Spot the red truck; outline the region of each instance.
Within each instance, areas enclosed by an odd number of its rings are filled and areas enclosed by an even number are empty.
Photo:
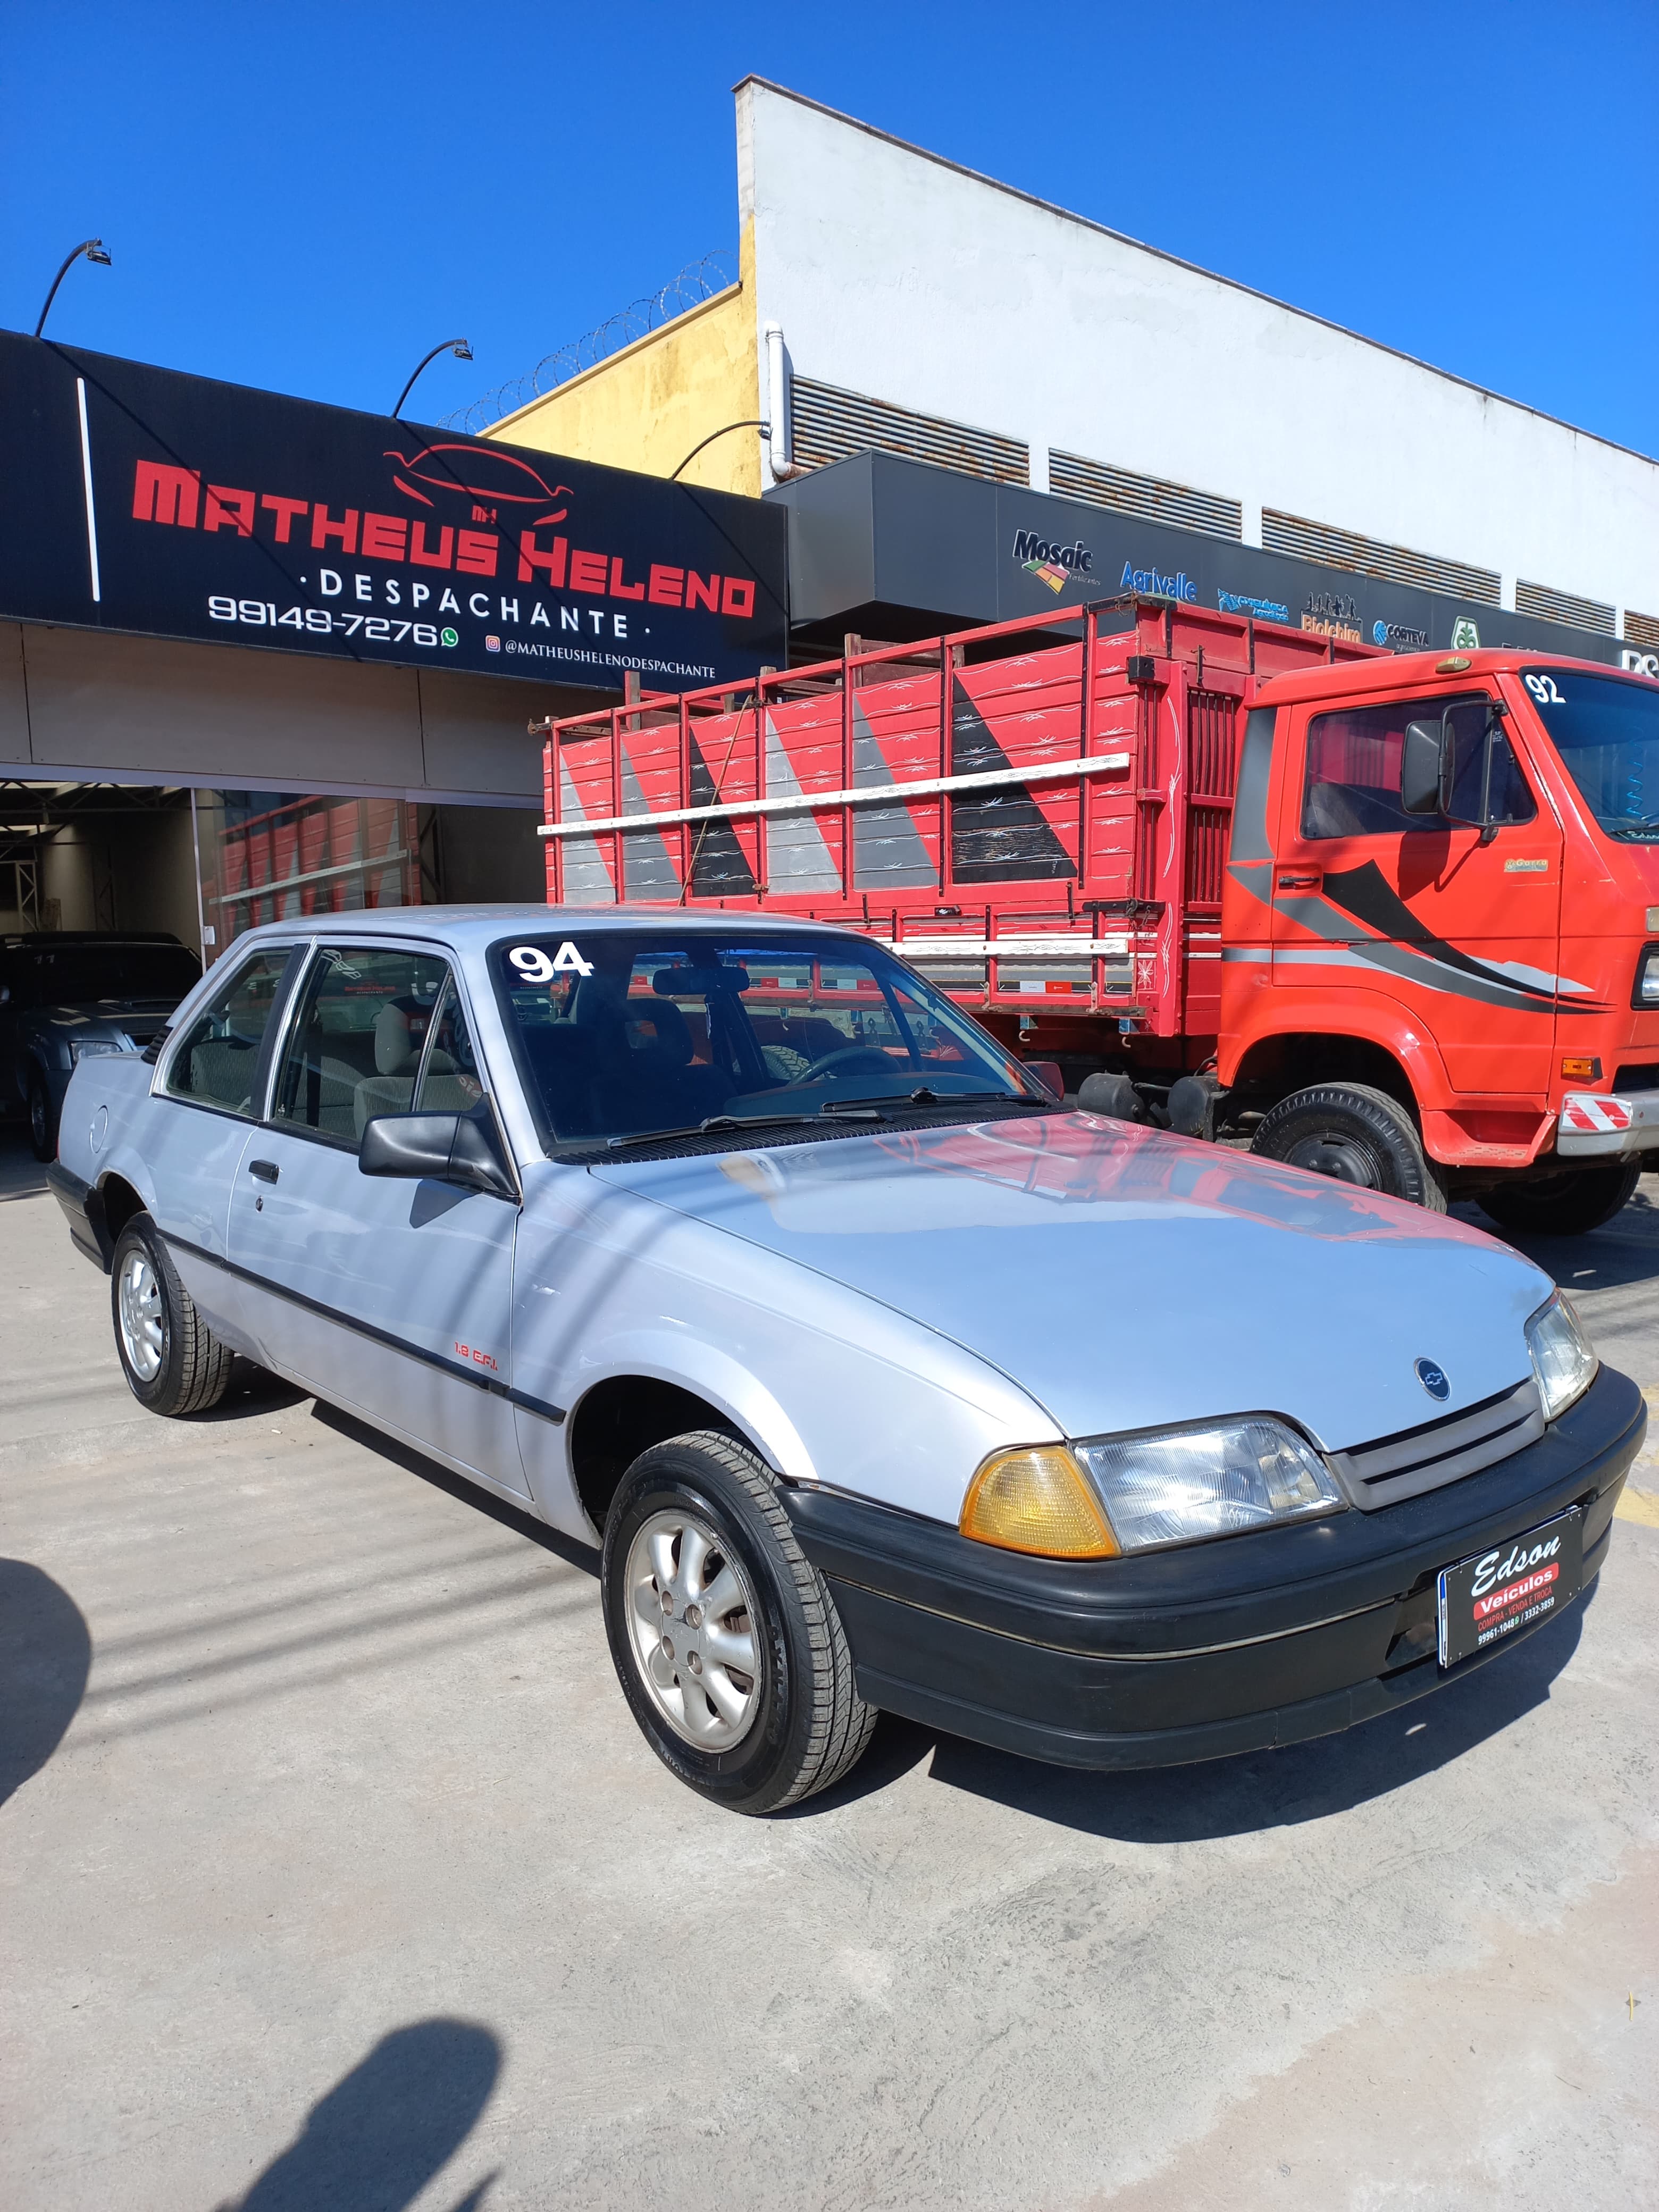
[[[1626,1203],[1644,1164],[1659,1168],[1659,684],[1593,664],[1521,650],[1397,655],[1268,623],[1133,599],[897,647],[848,643],[842,659],[763,675],[753,688],[649,696],[545,726],[546,874],[550,903],[665,902],[765,908],[851,925],[890,944],[1089,1108],[1207,1138],[1248,1133],[1253,1150],[1436,1208],[1471,1195],[1500,1224],[1565,1234],[1592,1228]],[[834,1002],[833,978],[813,978],[813,1004]]]

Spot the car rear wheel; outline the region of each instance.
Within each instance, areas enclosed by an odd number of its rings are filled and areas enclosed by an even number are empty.
[[[117,1243],[112,1262],[112,1305],[118,1354],[132,1394],[150,1411],[166,1416],[186,1415],[210,1408],[223,1396],[230,1378],[234,1354],[216,1339],[195,1308],[150,1218],[140,1213],[128,1221]]]
[[[1369,1085],[1327,1084],[1294,1092],[1274,1106],[1257,1127],[1250,1148],[1257,1154],[1444,1213],[1447,1206],[1446,1186],[1439,1168],[1428,1158],[1408,1111],[1390,1096]]]
[[[27,1094],[27,1111],[32,1146],[36,1159],[49,1163],[56,1158],[58,1136],[58,1118],[44,1078],[38,1070],[30,1074]]]
[[[1576,1235],[1588,1232],[1603,1224],[1625,1206],[1636,1188],[1641,1174],[1640,1164],[1616,1161],[1611,1164],[1572,1170],[1534,1180],[1500,1186],[1480,1195],[1481,1209],[1504,1228],[1548,1235]]]
[[[856,1693],[850,1650],[828,1589],[800,1550],[765,1465],[747,1448],[718,1431],[697,1431],[672,1439],[643,1452],[625,1474],[607,1516],[602,1571],[605,1616],[613,1662],[635,1720],[660,1760],[680,1779],[717,1804],[752,1815],[773,1812],[833,1785],[866,1750],[878,1713]]]

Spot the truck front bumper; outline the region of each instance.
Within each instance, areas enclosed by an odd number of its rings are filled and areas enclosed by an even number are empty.
[[[1604,1368],[1584,1396],[1534,1444],[1478,1474],[1371,1514],[1350,1510],[1321,1521],[1107,1562],[1062,1563],[1003,1552],[963,1539],[955,1528],[825,1490],[801,1487],[781,1493],[803,1550],[827,1579],[849,1639],[860,1693],[872,1704],[947,1732],[1058,1765],[1122,1769],[1185,1764],[1302,1741],[1388,1711],[1498,1660],[1533,1628],[1443,1670],[1436,1656],[1436,1590],[1438,1571],[1508,1540],[1575,1504],[1583,1509],[1583,1590],[1606,1559],[1614,1504],[1646,1428],[1643,1395],[1629,1378]]]
[[[1559,1158],[1574,1160],[1604,1159],[1659,1151],[1659,1091],[1631,1093],[1570,1092],[1563,1099],[1556,1134],[1555,1151]]]

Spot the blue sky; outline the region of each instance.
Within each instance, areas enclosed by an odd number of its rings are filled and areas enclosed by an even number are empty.
[[[1577,4],[1112,7],[700,5],[573,6],[500,0],[471,9],[380,0],[0,0],[0,324],[31,330],[54,268],[78,238],[101,233],[115,266],[71,271],[48,326],[62,340],[344,404],[386,410],[427,347],[465,334],[477,362],[434,365],[409,411],[430,420],[526,369],[700,255],[736,245],[732,84],[751,70],[961,161],[1644,452],[1659,453],[1659,308],[1652,222],[1659,203],[1659,5]]]

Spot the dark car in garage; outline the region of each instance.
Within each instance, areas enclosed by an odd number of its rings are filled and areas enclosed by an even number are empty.
[[[198,979],[202,969],[196,955],[169,933],[64,932],[15,935],[0,939],[0,1074],[5,1078],[7,1109],[27,1111],[35,1154],[45,1161],[56,1156],[60,1110],[74,1068],[83,1057],[119,1053],[142,1053],[164,1032],[174,1007]]]

